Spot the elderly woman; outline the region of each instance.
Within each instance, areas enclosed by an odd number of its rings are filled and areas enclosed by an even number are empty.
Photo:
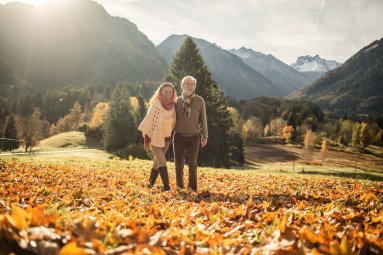
[[[150,107],[145,117],[137,129],[142,132],[144,139],[144,148],[147,153],[150,149],[153,152],[154,156],[153,166],[150,174],[148,187],[152,188],[159,174],[163,183],[163,190],[166,191],[170,190],[168,173],[165,156],[171,142],[171,135],[176,123],[175,103],[177,99],[176,91],[172,83],[165,82],[161,84],[152,97],[149,102]]]

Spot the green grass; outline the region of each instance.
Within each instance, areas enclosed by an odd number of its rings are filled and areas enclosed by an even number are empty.
[[[86,146],[86,141],[85,134],[81,132],[73,131],[74,132],[69,132],[61,133],[56,135],[40,141],[39,145],[34,149],[36,149],[55,148],[82,148]]]
[[[34,152],[37,152],[33,154],[17,155],[7,154],[0,154],[0,159],[9,159],[13,158],[21,160],[34,159],[41,161],[73,161],[92,160],[96,161],[101,160],[109,160],[112,156],[112,155],[104,151],[96,149],[81,149],[71,148],[73,149],[68,148],[61,150],[56,151],[50,148],[52,150],[38,150]]]
[[[378,146],[372,145],[371,145],[364,149],[364,150],[378,157],[383,158],[383,148]]]
[[[69,132],[61,133],[40,141],[38,146],[32,148],[32,154],[23,154],[13,155],[3,151],[0,155],[0,159],[5,159],[16,158],[23,160],[30,158],[37,159],[41,161],[60,160],[60,161],[93,160],[106,160],[112,156],[112,155],[102,150],[96,149],[86,149],[86,139],[84,133],[75,131]],[[18,151],[24,152],[26,148],[20,147]]]

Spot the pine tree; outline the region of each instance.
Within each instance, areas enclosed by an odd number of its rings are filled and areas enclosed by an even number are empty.
[[[110,85],[109,84],[105,87],[104,92],[103,98],[106,100],[109,100],[111,96],[112,90]]]
[[[44,109],[43,108],[44,98],[42,92],[39,90],[33,94],[31,98],[32,104],[34,108]]]
[[[114,90],[111,96],[110,107],[105,121],[105,125],[104,146],[107,151],[111,152],[115,152],[129,145],[134,143],[137,131],[136,126],[135,120],[133,116],[132,109],[130,102],[130,96],[127,87],[119,83]]]
[[[138,109],[134,117],[137,124],[141,123],[145,116],[147,111],[145,100],[142,96],[141,93],[138,93],[137,97],[138,103]],[[143,141],[141,132],[138,132],[136,138],[136,144],[141,144]],[[168,152],[172,152],[170,151],[168,150]],[[170,149],[172,149],[171,147]]]
[[[144,118],[146,114],[147,110],[144,97],[140,94],[137,96],[139,107],[139,109],[137,117],[137,123],[141,123],[141,122]]]
[[[291,112],[289,115],[287,123],[287,125],[291,126],[296,127],[297,117],[295,113],[296,112]]]
[[[21,96],[18,103],[19,104],[18,106],[20,115],[24,117],[31,115],[34,108],[33,105],[32,99],[30,95],[28,94],[24,96]]]
[[[4,136],[5,140],[2,141],[2,147],[1,149],[5,151],[6,150],[11,151],[18,148],[20,145],[20,143],[17,137],[17,132],[15,120],[13,116],[10,116],[5,129]]]
[[[6,126],[6,121],[10,115],[9,112],[8,108],[9,108],[8,104],[5,99],[0,97],[0,137],[4,136],[3,135],[3,132]]]
[[[199,162],[203,165],[217,167],[229,167],[231,164],[231,156],[232,147],[236,145],[231,143],[229,138],[230,134],[230,130],[233,125],[228,109],[228,105],[227,100],[224,96],[223,92],[220,91],[216,82],[212,80],[211,74],[206,65],[196,45],[190,37],[187,37],[180,49],[176,54],[165,76],[165,80],[173,83],[176,87],[178,92],[181,92],[181,81],[184,76],[191,75],[197,79],[196,94],[202,97],[205,101],[207,118],[208,122],[209,138],[208,145],[199,152]]]
[[[242,164],[240,165],[245,164],[243,139],[242,139],[240,134],[236,132],[231,133],[231,134],[229,138],[229,142],[232,144],[230,154],[231,152],[231,158],[234,164]]]

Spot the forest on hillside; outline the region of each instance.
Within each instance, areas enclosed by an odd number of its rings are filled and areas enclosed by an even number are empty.
[[[159,83],[152,83],[132,84],[120,83],[113,86],[98,87],[82,86],[49,89],[45,91],[37,90],[33,92],[32,88],[21,89],[15,88],[12,94],[0,98],[0,137],[14,138],[25,141],[30,140],[29,145],[32,147],[37,145],[37,141],[59,133],[77,130],[85,131],[89,138],[97,140],[101,148],[103,146],[104,122],[113,91],[120,86],[126,87],[130,99],[129,103],[134,117],[134,126],[146,115],[146,103]],[[360,138],[356,139],[362,131],[367,133],[367,144],[382,145],[382,138],[383,118],[379,116],[362,116],[352,115],[336,116],[324,113],[316,104],[304,101],[289,100],[263,97],[239,102],[230,102],[230,114],[234,127],[246,142],[252,142],[264,136],[279,136],[290,137],[292,141],[301,141],[309,129],[317,134],[318,142],[322,138],[327,138],[345,146],[361,146]],[[140,147],[142,142],[140,135],[136,133],[132,143]],[[39,124],[34,124],[33,130],[28,130],[28,124],[34,121]],[[360,129],[363,122],[367,126],[365,131]],[[142,150],[134,156],[145,156]]]

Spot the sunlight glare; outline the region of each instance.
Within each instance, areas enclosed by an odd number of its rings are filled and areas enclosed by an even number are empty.
[[[31,4],[37,7],[42,5],[47,2],[49,1],[47,0],[17,0],[17,2],[23,2],[21,3]],[[0,1],[3,2],[16,2],[14,1]]]

